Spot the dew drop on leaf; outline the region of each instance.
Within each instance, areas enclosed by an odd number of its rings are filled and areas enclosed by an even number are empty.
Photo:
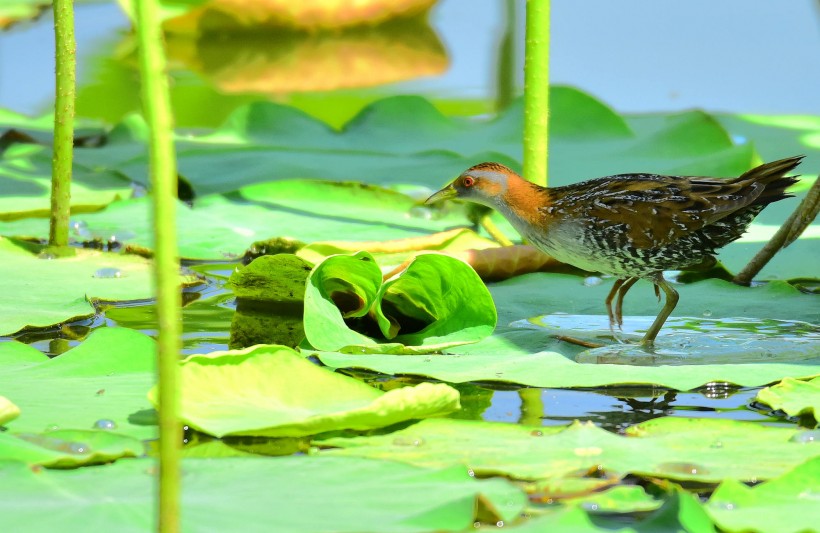
[[[810,443],[820,442],[820,430],[815,429],[813,430],[809,430],[801,431],[792,436],[790,439],[791,442],[801,443],[805,444]]]
[[[93,277],[98,278],[118,278],[122,277],[122,273],[120,269],[108,267],[98,269],[98,270],[94,272]]]
[[[90,448],[88,444],[80,442],[71,442],[68,447],[69,453],[76,454],[86,454],[90,452]]]
[[[113,420],[107,419],[99,419],[93,424],[92,428],[95,429],[112,430],[117,428],[117,424]]]

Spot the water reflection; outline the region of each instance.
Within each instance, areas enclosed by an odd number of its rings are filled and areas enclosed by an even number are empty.
[[[239,349],[258,344],[277,344],[295,348],[299,345],[304,338],[303,321],[303,306],[295,304],[291,305],[272,303],[265,303],[248,300],[237,299],[237,306],[230,327],[230,338],[229,345],[230,349]]]
[[[250,93],[280,95],[292,92],[319,91],[367,87],[444,73],[449,63],[443,44],[423,17],[388,22],[372,27],[359,27],[335,31],[310,32],[260,26],[236,26],[192,35],[171,34],[167,36],[167,51],[171,61],[203,76],[222,92],[227,94]]]

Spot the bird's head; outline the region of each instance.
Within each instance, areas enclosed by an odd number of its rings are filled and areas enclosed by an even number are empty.
[[[471,167],[465,171],[451,183],[428,198],[425,203],[430,204],[441,200],[459,198],[498,209],[499,203],[507,194],[511,181],[516,179],[521,180],[515,172],[501,164],[488,162]]]

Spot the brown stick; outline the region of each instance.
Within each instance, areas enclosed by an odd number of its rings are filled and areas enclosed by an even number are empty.
[[[802,233],[812,222],[820,211],[820,178],[819,176],[797,208],[784,223],[770,240],[733,279],[734,284],[749,285],[751,281],[779,250],[786,247],[799,237]]]

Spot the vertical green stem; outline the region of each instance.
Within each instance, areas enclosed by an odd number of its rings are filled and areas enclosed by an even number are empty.
[[[178,384],[181,319],[181,297],[175,221],[177,174],[172,132],[173,124],[157,0],[137,0],[136,5],[137,25],[144,111],[150,130],[151,187],[153,195],[153,215],[158,318],[159,328],[158,347],[159,435],[160,461],[159,505],[159,532],[175,532],[180,530],[180,451],[182,436],[178,417],[179,401],[177,394]]]
[[[515,0],[505,0],[505,31],[500,43],[498,54],[496,78],[496,111],[500,111],[508,107],[514,97],[515,89],[515,29],[516,25],[515,14]]]
[[[70,189],[73,153],[73,138],[75,107],[76,44],[74,30],[73,0],[54,0],[53,6],[55,33],[56,65],[56,87],[51,203],[49,243],[53,248],[68,246],[70,208]]]
[[[543,186],[547,186],[548,142],[549,79],[550,4],[550,0],[527,0],[526,5],[525,72],[524,154],[523,163],[524,178]]]

